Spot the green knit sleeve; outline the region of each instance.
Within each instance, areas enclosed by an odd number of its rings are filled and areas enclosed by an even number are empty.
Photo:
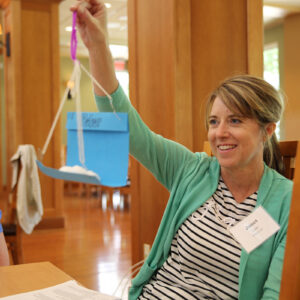
[[[183,169],[187,161],[194,159],[198,159],[196,155],[183,146],[167,139],[151,131],[141,118],[125,94],[120,85],[115,92],[111,94],[113,106],[116,112],[128,112],[130,135],[130,154],[132,155],[150,171],[156,178],[160,182],[169,190],[171,190],[173,184],[177,177],[181,175]],[[100,112],[104,112],[113,111],[108,98],[95,95],[96,103]]]

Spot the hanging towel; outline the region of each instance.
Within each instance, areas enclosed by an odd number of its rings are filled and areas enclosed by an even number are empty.
[[[43,214],[43,209],[40,184],[36,162],[36,154],[33,145],[20,145],[17,151],[11,159],[13,169],[12,176],[12,191],[18,182],[17,191],[17,203],[16,207],[18,220],[19,224],[24,231],[29,235],[33,230],[35,225],[39,223]],[[22,166],[20,173],[18,177],[19,169]]]

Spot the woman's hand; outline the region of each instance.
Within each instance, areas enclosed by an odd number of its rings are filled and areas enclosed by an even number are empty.
[[[92,74],[99,84],[109,93],[111,93],[117,89],[118,85],[118,81],[115,73],[113,59],[110,51],[108,42],[107,19],[106,8],[104,3],[98,0],[77,0],[75,4],[70,9],[72,12],[77,11],[77,27],[80,33],[82,39],[89,52],[90,68]],[[94,90],[97,95],[102,96],[106,94],[94,82]]]
[[[72,11],[77,11],[77,27],[81,36],[83,42],[88,50],[96,49],[104,43],[108,43],[107,19],[106,8],[104,3],[98,0],[77,0],[75,4],[69,9]]]

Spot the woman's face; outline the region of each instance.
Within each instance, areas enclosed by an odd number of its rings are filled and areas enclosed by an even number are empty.
[[[229,110],[225,105],[221,99],[217,97],[212,106],[208,121],[208,138],[214,155],[218,160],[223,171],[225,170],[232,171],[250,169],[248,170],[260,171],[263,166],[263,148],[264,136],[263,131],[257,122],[253,119],[243,117]]]

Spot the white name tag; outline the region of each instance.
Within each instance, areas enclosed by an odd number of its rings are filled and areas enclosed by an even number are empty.
[[[249,253],[260,245],[279,230],[280,226],[273,219],[265,210],[263,207],[259,206],[257,209],[236,225],[230,228],[229,230],[235,238],[242,246],[245,250]]]

